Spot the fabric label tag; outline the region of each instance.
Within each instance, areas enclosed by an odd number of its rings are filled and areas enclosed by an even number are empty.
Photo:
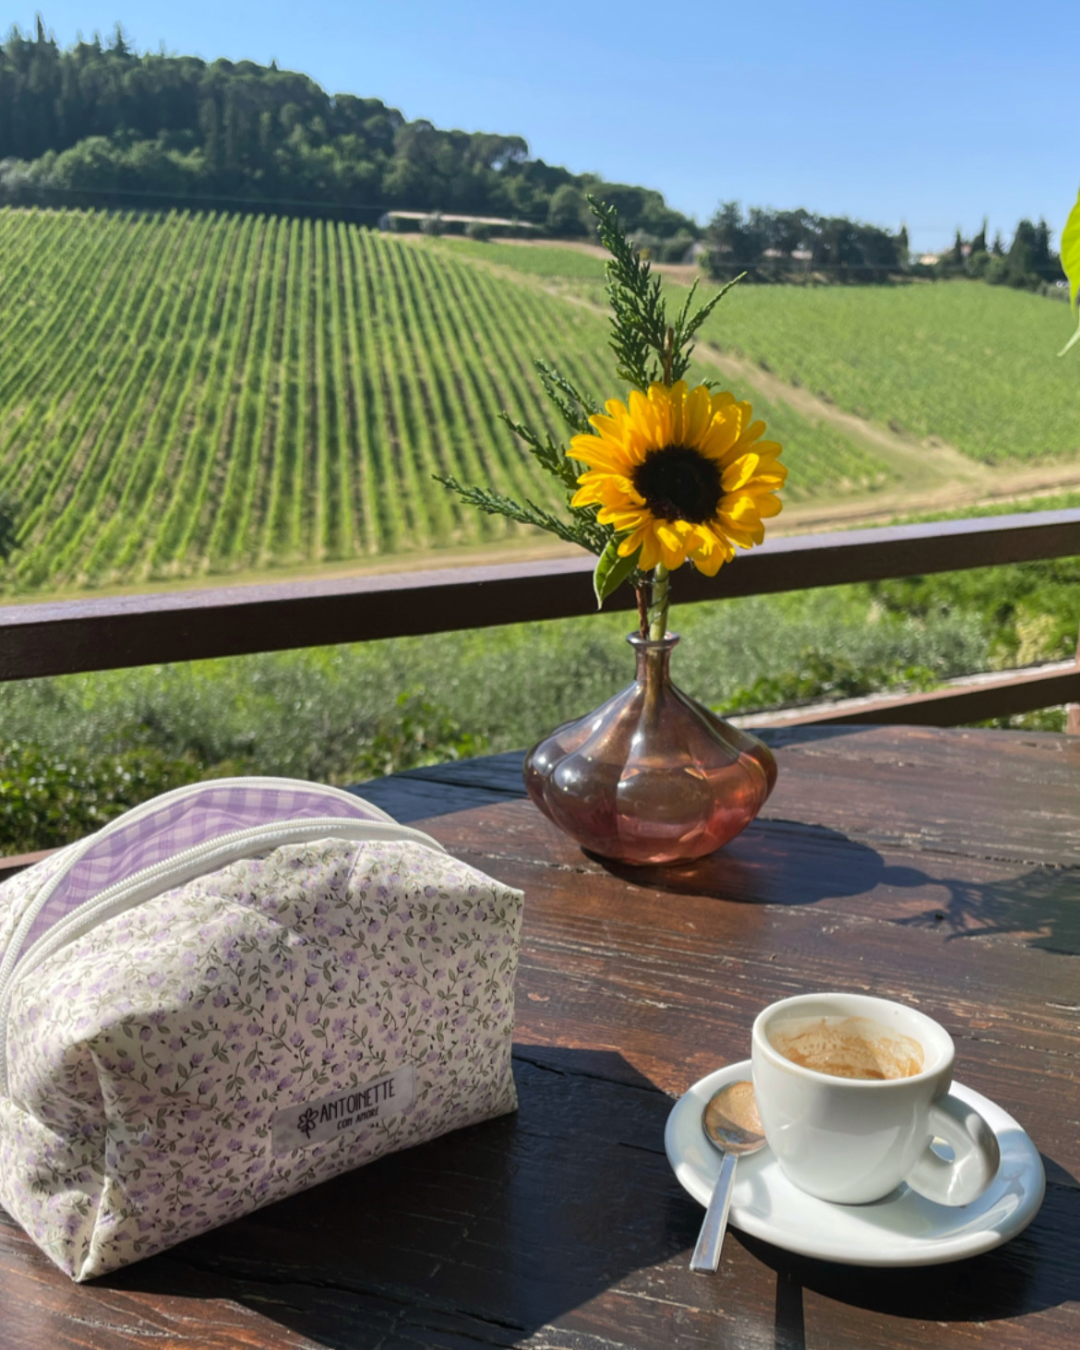
[[[275,1113],[271,1120],[273,1153],[279,1155],[337,1138],[349,1137],[368,1124],[400,1113],[411,1107],[415,1100],[415,1067],[408,1065],[375,1081],[312,1101],[294,1104]]]

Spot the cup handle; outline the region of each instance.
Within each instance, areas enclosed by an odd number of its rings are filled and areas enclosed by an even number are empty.
[[[1000,1150],[996,1136],[984,1119],[970,1106],[951,1094],[934,1101],[929,1108],[928,1125],[931,1133],[947,1142],[954,1150],[954,1161],[946,1161],[929,1146],[905,1179],[912,1190],[935,1202],[951,1206],[966,1205],[982,1194],[996,1174],[1000,1160]]]

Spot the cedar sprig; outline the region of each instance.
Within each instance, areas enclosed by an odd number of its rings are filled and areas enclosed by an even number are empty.
[[[542,440],[533,430],[504,411],[499,414],[499,419],[525,443],[529,451],[545,471],[560,479],[571,494],[577,490],[576,480],[582,469],[574,467],[577,462],[570,459],[563,448],[548,433]]]
[[[666,307],[661,295],[661,278],[651,276],[650,262],[642,259],[620,226],[616,208],[588,197],[589,206],[597,219],[600,241],[611,255],[606,264],[608,296],[612,311],[610,345],[616,357],[618,375],[643,392],[660,378],[667,331]]]
[[[601,412],[599,405],[585,396],[554,367],[541,360],[535,360],[535,365],[548,396],[558,409],[570,428],[577,434],[591,434],[593,429],[588,418]]]
[[[589,197],[589,205],[597,219],[599,238],[611,256],[606,265],[608,280],[607,289],[612,311],[610,344],[618,364],[618,374],[644,393],[652,383],[663,381],[668,387],[684,377],[690,365],[694,345],[692,339],[726,293],[746,274],[741,274],[697,309],[693,308],[698,284],[695,280],[673,324],[669,325],[659,277],[651,276],[651,264],[633,247],[619,224],[617,209]]]
[[[564,521],[528,500],[524,505],[490,489],[463,485],[450,475],[432,475],[440,482],[458,494],[462,500],[486,514],[500,515],[523,524],[535,526],[552,533],[567,542],[573,543],[599,556],[603,553],[614,534],[610,526],[599,525],[595,519],[595,513],[590,510],[570,508],[571,522]]]
[[[432,475],[440,482],[459,495],[464,502],[487,514],[500,515],[520,523],[539,527],[598,556],[602,555],[616,537],[613,527],[598,523],[594,507],[575,508],[570,503],[578,488],[578,478],[587,467],[568,455],[548,432],[542,436],[504,410],[499,417],[522,441],[541,467],[559,481],[565,490],[565,505],[569,520],[564,522],[530,500],[523,504],[489,488],[464,486],[451,475]],[[587,434],[593,430],[587,418],[599,410],[598,405],[584,394],[553,366],[538,360],[535,364],[546,392],[571,430],[578,434]]]
[[[641,392],[660,379],[669,385],[682,378],[689,366],[693,337],[734,281],[698,309],[693,308],[697,286],[693,285],[673,324],[669,325],[660,282],[623,233],[616,209],[589,198],[590,207],[597,218],[599,237],[611,256],[607,264],[612,333],[610,343],[616,357],[618,374]],[[571,503],[586,465],[569,456],[549,433],[541,435],[504,411],[500,416],[542,468],[556,478],[565,491],[566,521],[528,500],[523,504],[490,488],[462,485],[453,475],[433,475],[466,503],[483,512],[542,529],[599,557],[594,584],[599,604],[626,580],[637,589],[643,626],[646,621],[643,597],[647,576],[637,568],[637,556],[620,558],[617,551],[621,539],[612,526],[598,522],[596,506],[574,507]],[[590,419],[602,409],[554,367],[542,361],[535,362],[543,387],[570,430],[577,435],[594,434]]]

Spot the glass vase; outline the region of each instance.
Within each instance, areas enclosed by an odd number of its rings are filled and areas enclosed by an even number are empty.
[[[696,859],[729,842],[755,818],[774,786],[777,768],[771,751],[758,739],[731,726],[677,688],[671,681],[668,665],[679,635],[647,640],[634,633],[627,639],[636,652],[636,678],[624,690],[584,717],[561,726],[529,750],[524,767],[525,784],[532,800],[550,820],[588,851],[629,864],[665,864]]]

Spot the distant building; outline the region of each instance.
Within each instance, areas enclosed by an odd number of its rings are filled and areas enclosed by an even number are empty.
[[[797,263],[808,263],[812,261],[813,255],[811,250],[793,250],[789,253],[775,248],[769,248],[764,250],[761,256],[765,259],[772,260],[787,260]]]
[[[532,223],[513,219],[471,215],[449,214],[432,211],[392,210],[383,214],[378,221],[379,230],[392,231],[396,228],[396,222],[408,222],[417,226],[422,221],[437,214],[441,223],[452,231],[464,229],[468,224],[477,224],[510,230],[540,232],[540,227]]]

